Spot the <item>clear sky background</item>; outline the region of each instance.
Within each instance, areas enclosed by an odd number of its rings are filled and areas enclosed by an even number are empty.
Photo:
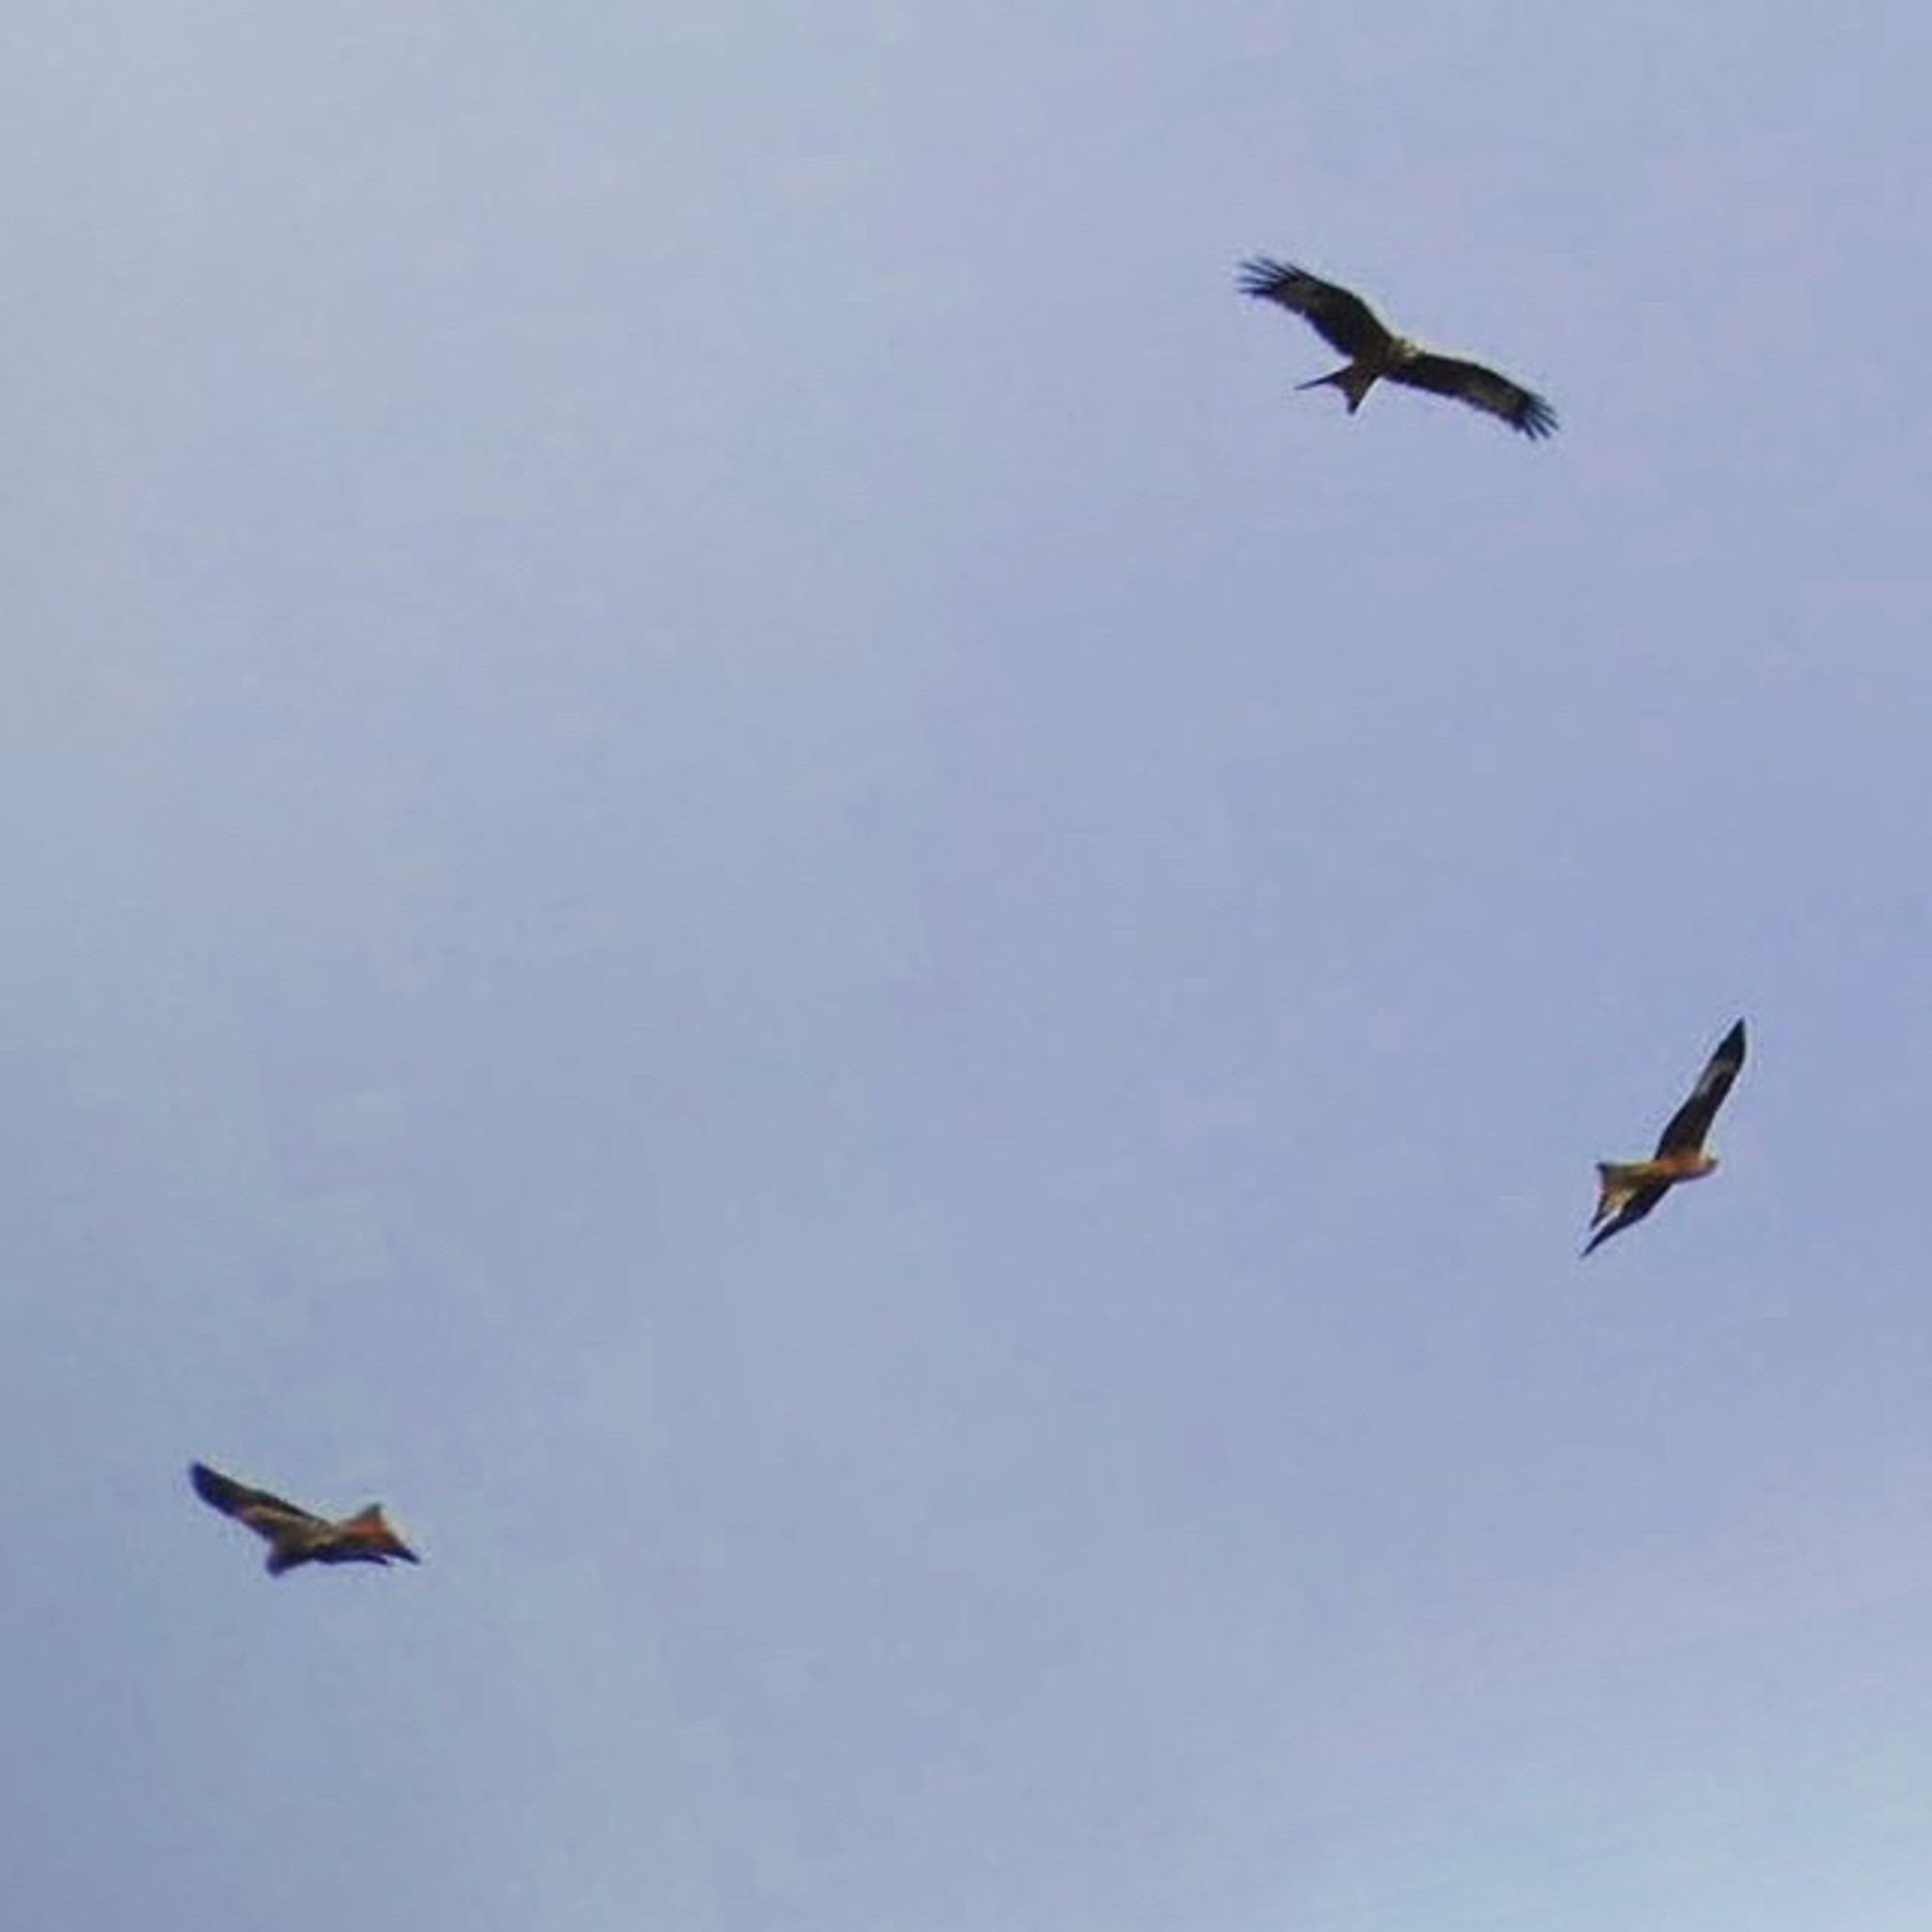
[[[65,4],[14,8],[4,43],[9,637],[0,861],[6,884],[0,1833],[9,1922],[40,1932],[1922,1932],[1932,1877],[1932,1312],[1926,1302],[1928,827],[1927,18],[1922,5],[1087,4]],[[1565,427],[1542,446],[1435,398],[1291,393],[1338,359],[1302,326],[1234,290],[1250,252],[1300,261],[1548,393]],[[1714,1138],[1724,1171],[1580,1264],[1595,1158],[1641,1152],[1739,1013],[1753,1054]],[[425,1566],[262,1577],[259,1545],[189,1495],[191,1457],[332,1510],[385,1499]]]

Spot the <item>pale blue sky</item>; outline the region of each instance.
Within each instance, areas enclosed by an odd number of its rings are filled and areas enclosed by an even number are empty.
[[[1924,10],[1165,4],[951,10],[871,5],[164,5],[23,6],[5,22],[12,676],[0,764],[9,1141],[0,1849],[14,1921],[49,1932],[1919,1932],[1932,1881],[1932,1461],[1923,1229],[1928,910],[1927,433],[1912,354],[1926,332]],[[1426,396],[1293,394],[1335,358],[1306,328],[1234,291],[1251,252],[1301,261],[1548,392],[1565,428],[1541,447]],[[1714,1139],[1724,1172],[1579,1264],[1594,1158],[1640,1151],[1738,1013],[1754,1054]],[[261,1575],[257,1547],[188,1494],[193,1456],[329,1508],[384,1497],[427,1559],[419,1572]]]

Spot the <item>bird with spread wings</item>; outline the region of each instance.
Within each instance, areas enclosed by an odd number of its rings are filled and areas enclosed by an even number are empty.
[[[1741,1018],[1719,1043],[1689,1096],[1666,1123],[1650,1160],[1598,1163],[1599,1198],[1590,1225],[1594,1232],[1582,1252],[1586,1256],[1603,1242],[1647,1216],[1676,1183],[1705,1177],[1717,1167],[1718,1159],[1704,1151],[1705,1137],[1746,1059],[1746,1026]]]
[[[1271,301],[1305,319],[1330,346],[1351,358],[1344,368],[1297,386],[1305,389],[1333,384],[1342,391],[1352,415],[1377,381],[1382,379],[1457,399],[1494,415],[1532,440],[1548,437],[1558,424],[1555,412],[1544,398],[1482,364],[1430,352],[1391,331],[1361,298],[1292,265],[1258,256],[1241,265],[1240,287],[1247,295]]]
[[[272,1576],[308,1562],[330,1564],[367,1562],[384,1566],[395,1558],[414,1564],[420,1560],[387,1522],[381,1504],[372,1504],[351,1517],[332,1522],[269,1492],[249,1488],[198,1462],[190,1467],[190,1480],[197,1494],[215,1509],[241,1521],[270,1544],[266,1567]]]

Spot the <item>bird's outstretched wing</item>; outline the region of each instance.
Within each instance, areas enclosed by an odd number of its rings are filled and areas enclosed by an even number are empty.
[[[1276,303],[1306,320],[1332,348],[1356,358],[1387,354],[1395,338],[1364,300],[1348,290],[1322,280],[1298,268],[1264,257],[1255,257],[1241,264],[1238,286],[1248,295]]]
[[[1746,1060],[1746,1024],[1741,1018],[1721,1040],[1699,1076],[1692,1093],[1666,1123],[1657,1145],[1657,1157],[1698,1151],[1702,1146],[1712,1122]]]
[[[1545,399],[1496,372],[1480,364],[1427,352],[1396,364],[1386,372],[1390,381],[1455,398],[1496,416],[1534,440],[1549,436],[1557,426],[1556,412]]]
[[[198,1462],[190,1467],[190,1480],[197,1494],[211,1506],[235,1519],[273,1543],[281,1532],[295,1525],[320,1526],[324,1520],[271,1493],[249,1488]]]

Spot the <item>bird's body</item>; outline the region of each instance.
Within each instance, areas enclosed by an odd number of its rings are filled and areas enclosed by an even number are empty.
[[[1343,368],[1299,385],[1302,389],[1333,384],[1340,389],[1352,415],[1377,382],[1382,379],[1451,397],[1497,416],[1534,440],[1550,435],[1557,425],[1555,412],[1545,399],[1484,365],[1432,352],[1389,329],[1360,297],[1292,265],[1258,256],[1241,265],[1240,285],[1245,294],[1274,302],[1309,322],[1327,343],[1351,358]]]
[[[1665,1125],[1653,1155],[1645,1160],[1598,1163],[1599,1196],[1590,1225],[1593,1232],[1583,1251],[1586,1256],[1606,1239],[1647,1216],[1675,1184],[1708,1176],[1718,1165],[1717,1157],[1706,1151],[1703,1144],[1711,1124],[1746,1060],[1746,1023],[1739,1019],[1713,1053],[1690,1094]]]
[[[1635,1196],[1651,1188],[1663,1188],[1708,1176],[1719,1164],[1714,1156],[1702,1152],[1627,1162],[1599,1162],[1600,1193],[1597,1220],[1617,1213]]]
[[[312,1561],[327,1564],[362,1562],[385,1565],[393,1559],[415,1563],[420,1560],[387,1522],[381,1504],[371,1504],[350,1517],[335,1521],[322,1518],[267,1492],[251,1489],[198,1462],[190,1466],[190,1481],[197,1494],[213,1507],[247,1525],[270,1545],[266,1567],[272,1576]]]

